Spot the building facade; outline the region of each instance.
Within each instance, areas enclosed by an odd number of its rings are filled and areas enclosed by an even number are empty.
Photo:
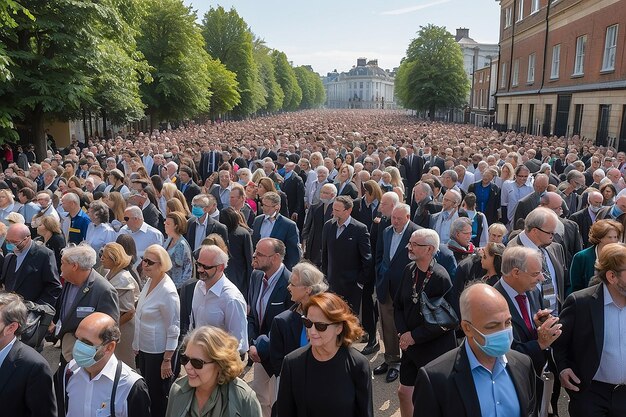
[[[501,6],[500,51],[497,80],[497,122],[501,127],[541,135],[571,136],[575,134],[594,139],[598,145],[614,145],[622,149],[626,148],[626,57],[625,53],[626,15],[626,0],[498,0]]]
[[[356,66],[346,72],[339,73],[335,71],[327,74],[323,79],[327,99],[326,108],[377,109],[393,109],[397,108],[394,92],[394,73],[379,67],[376,58],[369,61],[365,58],[358,58]]]

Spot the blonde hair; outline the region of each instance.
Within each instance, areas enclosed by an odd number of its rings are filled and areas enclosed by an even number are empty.
[[[128,266],[132,262],[132,257],[126,253],[125,249],[120,244],[115,242],[112,242],[105,245],[102,250],[102,257],[106,257],[112,261],[113,267],[106,276],[111,278],[118,274],[122,270]]]
[[[153,244],[148,247],[144,252],[144,254],[152,254],[156,256],[161,266],[161,271],[166,272],[170,271],[172,268],[172,262],[169,255],[165,249],[161,246],[157,244]]]
[[[121,222],[123,221],[125,209],[126,209],[126,202],[123,197],[121,193],[117,192],[110,192],[107,198],[113,203],[113,207],[111,209],[113,212],[115,219]]]

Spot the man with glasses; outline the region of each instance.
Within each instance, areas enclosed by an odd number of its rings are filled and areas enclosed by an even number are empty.
[[[579,227],[580,233],[581,235],[583,248],[587,248],[591,246],[589,242],[589,230],[598,217],[599,213],[603,207],[603,197],[601,193],[597,191],[591,191],[587,193],[587,207],[584,208],[570,216],[570,220],[576,223]]]
[[[193,296],[191,305],[187,306],[181,296],[181,338],[190,330],[203,326],[210,325],[224,330],[239,340],[239,351],[242,356],[248,351],[247,308],[245,299],[239,290],[226,276],[224,271],[228,264],[229,259],[227,254],[217,246],[200,246],[197,261],[195,262],[198,281],[194,283]]]
[[[163,234],[157,229],[144,222],[143,212],[140,207],[134,206],[129,206],[124,213],[124,221],[127,223],[120,229],[119,234],[127,234],[131,236],[135,242],[138,257],[137,264],[139,264],[142,256],[147,247],[153,244],[163,245]]]
[[[104,415],[114,417],[130,416],[151,417],[150,406],[151,402],[145,380],[136,372],[117,358],[114,353],[121,334],[118,325],[112,317],[103,313],[92,313],[81,322],[75,332],[77,340],[74,347],[74,358],[67,366],[65,374],[65,390],[67,394],[66,417],[99,417]]]
[[[292,303],[290,293],[287,288],[291,273],[283,262],[286,251],[285,244],[280,240],[273,238],[263,238],[257,243],[252,264],[254,270],[251,275],[248,299],[249,310],[248,317],[249,357],[253,362],[254,379],[250,384],[251,388],[255,391],[263,412],[263,417],[270,417],[271,408],[276,398],[277,384],[269,356],[269,334],[274,317],[291,307]]]

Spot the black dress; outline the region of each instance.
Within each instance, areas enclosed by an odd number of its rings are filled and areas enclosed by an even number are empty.
[[[370,369],[368,360],[354,348],[342,346],[331,360],[322,362],[315,359],[311,351],[311,346],[307,345],[292,352],[284,358],[277,402],[275,406],[279,417],[297,417],[301,416],[314,417],[340,416],[345,417],[373,417],[372,382]]]

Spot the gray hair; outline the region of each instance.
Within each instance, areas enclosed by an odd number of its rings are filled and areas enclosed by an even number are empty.
[[[594,177],[596,175],[601,176],[601,178],[605,178],[606,176],[605,171],[600,168],[596,170],[593,173]]]
[[[2,291],[0,294],[0,316],[4,325],[7,326],[14,322],[18,324],[18,329],[14,334],[19,337],[27,322],[27,317],[28,311],[21,296],[13,293]]]
[[[292,267],[292,275],[297,274],[300,279],[300,285],[312,288],[311,289],[311,296],[317,294],[327,291],[329,286],[324,277],[324,274],[319,269],[309,262],[301,262]]]
[[[455,237],[457,233],[461,232],[464,228],[468,227],[472,228],[472,220],[466,217],[460,217],[456,219],[455,219],[451,225],[450,228],[450,235],[451,237]]]
[[[91,270],[96,263],[96,253],[94,249],[87,244],[81,244],[76,246],[68,246],[62,250],[62,257],[67,263],[72,264],[77,264],[81,270]]]
[[[144,219],[142,209],[137,206],[128,206],[126,209],[127,213],[128,212],[134,217],[138,218],[142,220]]]
[[[65,201],[74,203],[78,205],[80,204],[80,199],[78,195],[72,192],[71,192],[64,195],[63,194],[62,200],[66,200]]]
[[[223,265],[225,269],[228,265],[229,255],[216,245],[201,245],[200,253],[204,252],[208,252],[214,256],[214,263],[217,265]]]
[[[502,275],[507,276],[516,268],[522,271],[526,272],[528,260],[532,257],[536,258],[541,265],[542,261],[542,257],[540,252],[532,248],[521,246],[516,246],[512,247],[509,247],[504,250],[502,257],[502,263],[501,267]]]
[[[457,182],[458,180],[458,175],[455,170],[449,169],[451,170],[445,170],[441,175],[442,178],[448,176],[450,177],[452,181]]]
[[[552,217],[556,223],[558,221],[558,217],[554,211],[544,207],[538,207],[531,211],[528,215],[525,220],[525,230],[526,234],[535,228],[542,228],[548,218],[548,217]]]
[[[462,199],[461,193],[454,189],[449,189],[451,190],[446,191],[451,193],[455,196],[456,200],[456,204],[458,205],[461,203]]]
[[[394,211],[399,209],[403,211],[406,215],[410,216],[411,209],[409,205],[404,203],[400,203],[396,205],[395,206],[393,210],[395,210]]]
[[[99,200],[90,203],[89,208],[93,210],[93,213],[100,223],[109,223],[109,209],[107,205],[103,202]]]
[[[315,171],[317,172],[315,173],[320,173],[320,171],[322,171],[327,175],[329,174],[329,170],[323,165],[321,165],[317,167]]]
[[[200,206],[205,207],[210,205],[209,199],[207,194],[199,194],[195,196],[194,196],[192,200],[192,205],[196,205]]]
[[[435,230],[423,228],[424,229],[419,229],[413,232],[411,236],[414,237],[418,237],[422,238],[426,242],[425,244],[432,246],[435,250],[436,253],[439,250],[440,240],[439,236]]]

